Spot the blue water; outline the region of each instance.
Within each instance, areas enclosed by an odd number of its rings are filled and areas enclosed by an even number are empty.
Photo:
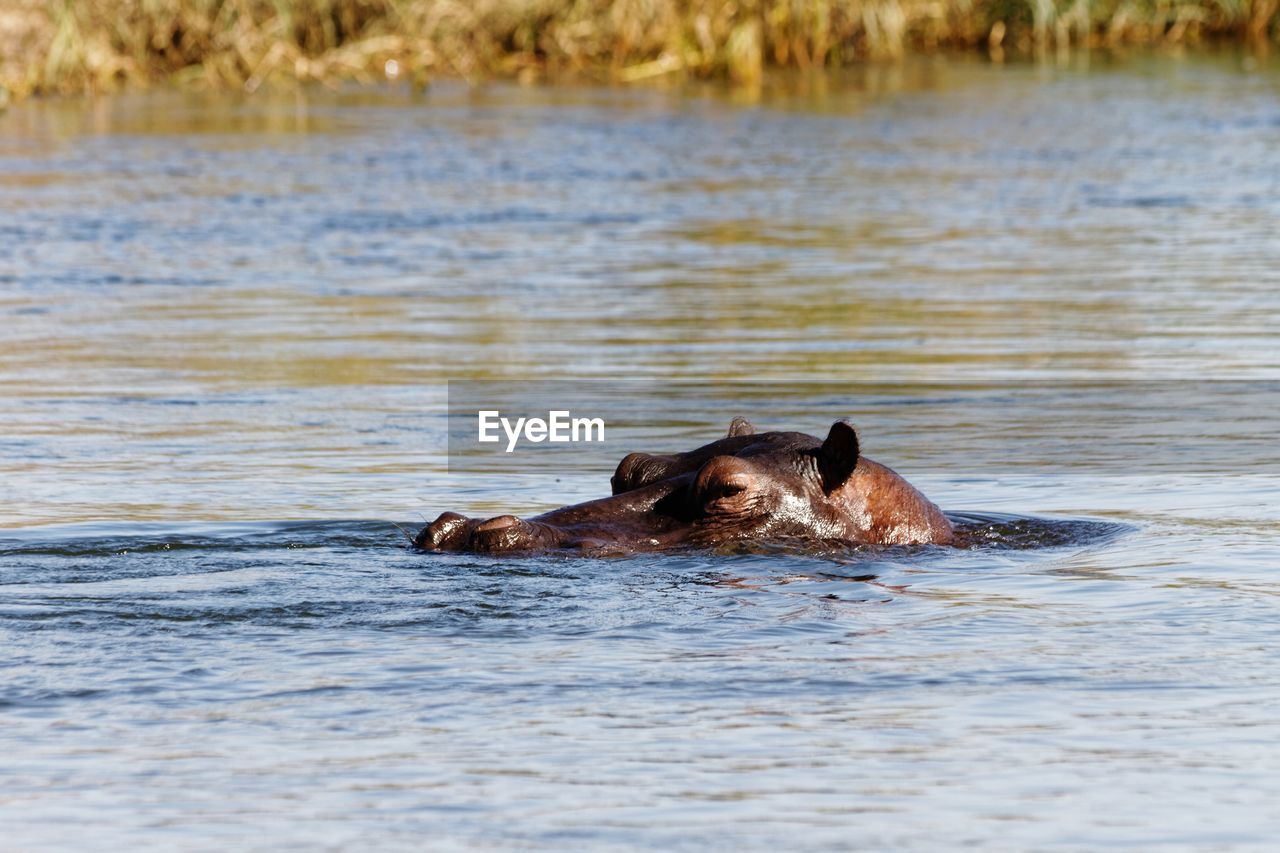
[[[0,117],[0,667],[0,847],[142,847],[925,848],[941,847],[1269,849],[1280,830],[1280,472],[1272,443],[1280,396],[1280,76],[1226,56],[1043,67],[930,61],[771,84],[754,94],[698,86],[634,89],[440,85],[422,95],[380,88],[239,98],[165,92],[18,104]],[[751,549],[610,558],[422,555],[400,534],[443,511],[532,513],[607,493],[610,472],[589,455],[528,467],[447,465],[446,380],[533,378],[647,379],[628,409],[650,450],[680,449],[716,437],[732,411],[767,427],[820,432],[837,416],[859,424],[865,454],[894,467],[979,534],[965,548]],[[674,404],[655,395],[666,379],[712,379]]]

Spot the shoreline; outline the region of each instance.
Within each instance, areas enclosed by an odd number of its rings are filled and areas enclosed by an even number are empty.
[[[1080,1],[1061,9],[1052,2],[883,0],[836,5],[823,0],[734,2],[662,0],[634,8],[624,0],[594,0],[565,7],[491,0],[410,0],[397,4],[375,0],[290,0],[228,4],[212,0],[169,0],[143,10],[124,0],[106,0],[93,4],[18,0],[0,13],[0,102],[36,95],[97,93],[157,85],[251,93],[264,85],[398,81],[424,87],[434,79],[546,81],[567,78],[626,83],[663,78],[719,79],[756,86],[770,70],[813,70],[960,52],[1002,61],[1069,54],[1090,49],[1243,47],[1265,56],[1280,35],[1280,0],[1254,0],[1229,8],[1207,2],[1171,8],[1154,0],[1130,0],[1089,6]]]

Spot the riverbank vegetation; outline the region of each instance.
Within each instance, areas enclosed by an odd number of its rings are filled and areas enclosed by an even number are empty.
[[[1230,37],[1266,46],[1280,36],[1280,0],[591,0],[5,0],[0,6],[0,85],[17,94],[92,91],[163,80],[199,86],[256,88],[266,81],[369,80],[402,76],[423,83],[436,74],[469,78],[579,73],[626,81],[672,74],[727,77],[751,83],[769,66],[809,68],[897,57],[909,52],[959,48],[1021,53],[1120,44],[1183,44]]]

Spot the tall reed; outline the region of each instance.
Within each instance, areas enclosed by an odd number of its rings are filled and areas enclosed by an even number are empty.
[[[584,72],[631,81],[675,72],[756,81],[768,66],[816,67],[950,47],[975,47],[993,51],[1123,43],[1181,43],[1225,36],[1268,44],[1280,34],[1280,0],[601,0],[0,0],[0,84],[17,93],[93,90],[170,78],[199,85],[256,87],[269,80],[326,81],[405,75],[421,80],[439,74],[467,77]]]

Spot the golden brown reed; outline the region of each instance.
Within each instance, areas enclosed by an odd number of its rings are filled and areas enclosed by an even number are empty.
[[[758,80],[767,66],[818,67],[952,47],[974,47],[994,53],[1125,43],[1183,44],[1211,37],[1231,37],[1265,43],[1278,37],[1278,0],[927,0],[0,0],[0,86],[16,93],[89,91],[166,79],[211,87],[256,87],[269,80],[307,81],[368,80],[404,75],[421,83],[435,74],[475,78],[494,75],[532,76],[578,72],[629,81],[670,74],[722,76],[749,83]]]

